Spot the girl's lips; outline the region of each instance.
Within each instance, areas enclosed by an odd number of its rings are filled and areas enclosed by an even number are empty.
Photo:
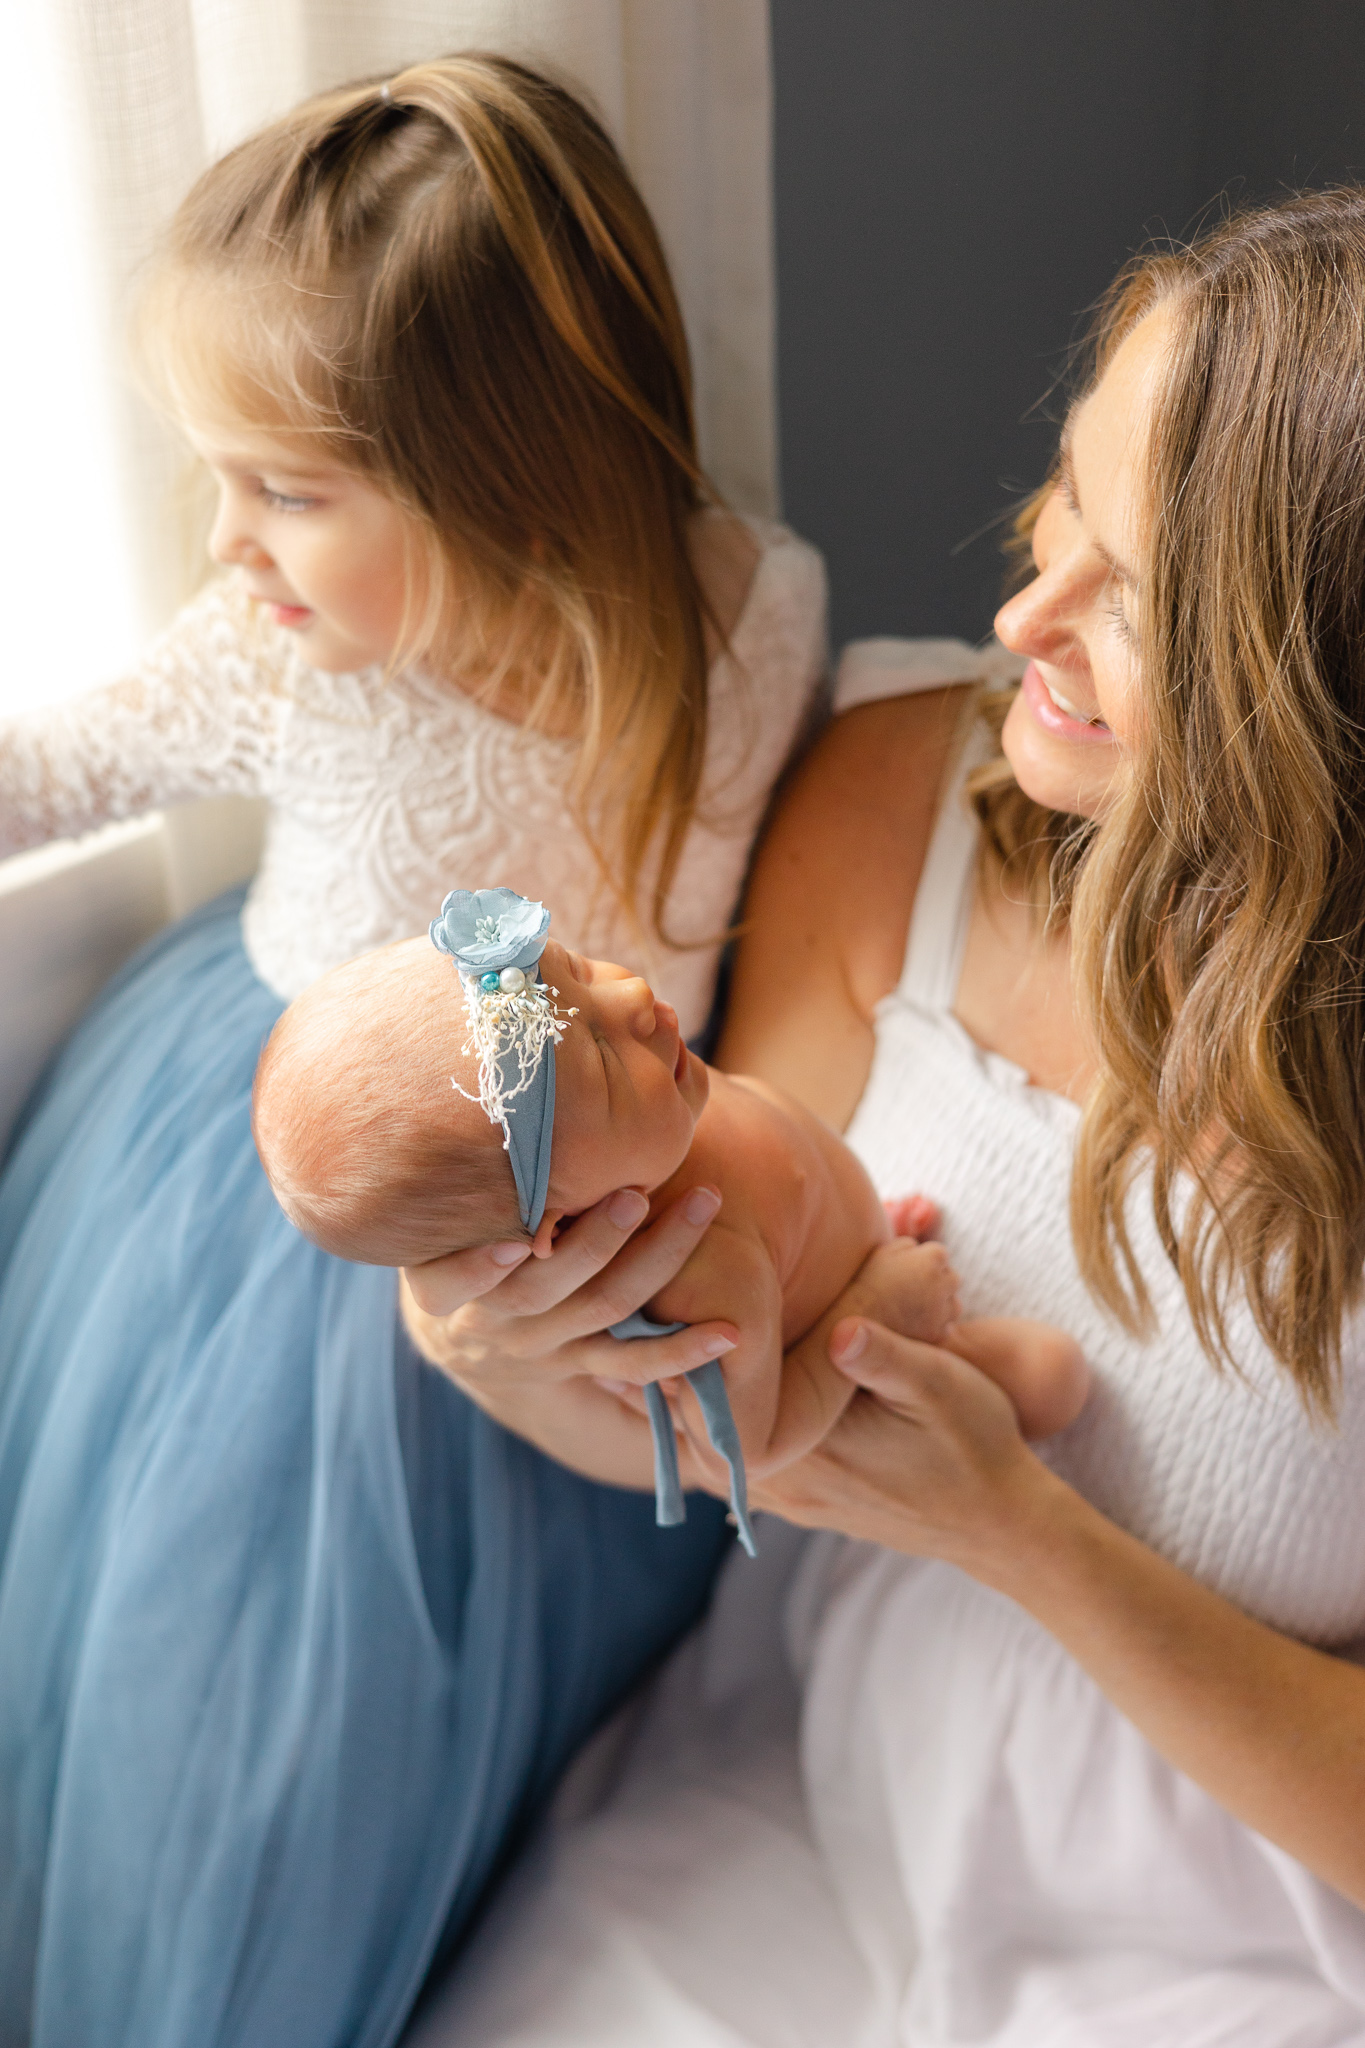
[[[300,628],[314,616],[311,608],[270,602],[269,607],[276,624],[286,628]]]
[[[1022,694],[1032,715],[1044,730],[1071,743],[1087,745],[1106,745],[1114,743],[1111,728],[1101,722],[1089,722],[1072,716],[1061,709],[1049,692],[1035,663],[1030,660],[1022,678]]]

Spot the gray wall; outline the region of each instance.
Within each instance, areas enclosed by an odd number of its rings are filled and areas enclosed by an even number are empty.
[[[823,547],[830,563],[835,641],[872,633],[986,633],[999,595],[999,515],[1046,470],[1057,403],[1046,396],[1084,314],[1126,255],[1152,234],[1182,234],[1221,193],[1240,199],[1365,173],[1365,5],[1357,0],[857,0],[773,0],[782,472],[786,518]]]

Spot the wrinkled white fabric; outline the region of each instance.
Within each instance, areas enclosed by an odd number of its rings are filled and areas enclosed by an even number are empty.
[[[232,577],[213,584],[178,616],[131,677],[78,699],[0,723],[0,855],[181,799],[230,794],[265,796],[271,806],[262,861],[242,915],[247,952],[265,983],[288,999],[339,961],[424,930],[449,888],[506,884],[553,907],[556,936],[590,955],[641,967],[692,1034],[704,1023],[710,1005],[721,934],[732,914],[751,840],[771,788],[811,707],[824,667],[824,574],[818,554],[782,527],[750,521],[763,550],[729,650],[712,665],[707,750],[698,815],[674,879],[670,938],[700,944],[645,947],[600,881],[591,848],[566,819],[573,743],[520,729],[449,686],[415,673],[335,676],[305,666],[288,634],[264,621]]]

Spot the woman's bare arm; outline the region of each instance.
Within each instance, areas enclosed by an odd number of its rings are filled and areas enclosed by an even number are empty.
[[[1365,1671],[1255,1621],[1105,1518],[1028,1451],[1006,1397],[983,1375],[945,1351],[901,1338],[871,1320],[839,1325],[833,1355],[863,1389],[816,1453],[750,1489],[753,1500],[800,1524],[832,1528],[910,1554],[943,1558],[1014,1600],[1048,1630],[1166,1759],[1234,1815],[1365,1908]],[[847,1348],[862,1333],[861,1354]]]
[[[781,795],[758,853],[744,908],[743,927],[716,1065],[731,1072],[751,1074],[785,1090],[837,1129],[844,1128],[863,1090],[872,1055],[874,1006],[899,979],[913,902],[964,700],[962,688],[881,701],[843,713],[830,723]]]

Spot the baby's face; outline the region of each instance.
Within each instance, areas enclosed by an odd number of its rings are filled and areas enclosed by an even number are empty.
[[[674,1010],[656,999],[646,981],[613,964],[582,959],[551,939],[539,964],[542,979],[556,990],[558,1010],[578,1010],[556,1051],[556,1101],[548,1218],[580,1212],[619,1187],[655,1188],[670,1177],[685,1158],[710,1086],[706,1067],[684,1045]]]

